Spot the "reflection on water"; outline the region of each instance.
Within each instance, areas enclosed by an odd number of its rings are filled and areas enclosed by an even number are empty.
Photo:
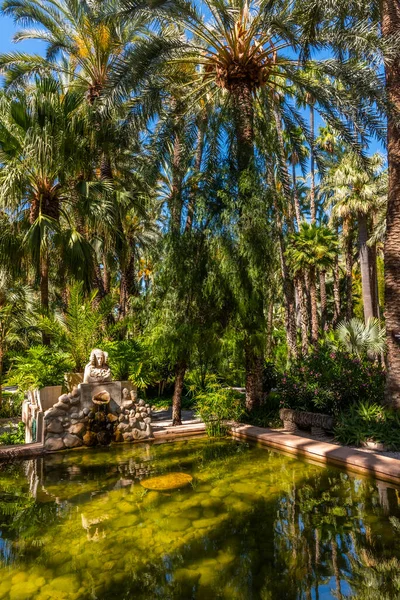
[[[388,485],[308,463],[267,450],[232,441],[193,440],[159,445],[146,444],[52,455],[47,458],[0,466],[0,597],[12,600],[160,599],[317,600],[355,598],[359,600],[398,600],[400,596],[400,528],[399,491]],[[194,476],[193,484],[183,490],[168,492],[146,491],[140,484],[141,479],[169,471],[184,471]]]

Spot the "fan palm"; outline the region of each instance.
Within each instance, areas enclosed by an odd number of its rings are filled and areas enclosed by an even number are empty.
[[[373,318],[368,320],[366,324],[359,319],[354,318],[348,322],[344,321],[338,324],[335,332],[338,342],[350,353],[359,356],[364,354],[368,354],[376,357],[382,354],[385,348],[385,331],[382,327],[378,319]]]

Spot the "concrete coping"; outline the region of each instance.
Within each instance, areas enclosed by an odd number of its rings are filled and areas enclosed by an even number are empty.
[[[400,460],[374,453],[368,453],[352,448],[290,434],[277,430],[257,427],[249,425],[232,425],[231,432],[233,437],[255,442],[292,454],[305,457],[326,464],[334,464],[344,469],[357,472],[400,485]]]

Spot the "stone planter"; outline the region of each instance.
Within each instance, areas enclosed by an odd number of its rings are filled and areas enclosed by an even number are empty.
[[[298,427],[297,427],[296,423],[290,420],[283,420],[283,425],[285,430],[290,432],[294,432],[298,431]]]
[[[318,436],[324,436],[326,431],[332,431],[334,424],[333,417],[319,413],[314,413],[303,411],[299,411],[285,408],[279,411],[280,418],[284,424],[284,428],[289,431],[296,431],[296,429],[302,429],[311,430],[312,434]]]

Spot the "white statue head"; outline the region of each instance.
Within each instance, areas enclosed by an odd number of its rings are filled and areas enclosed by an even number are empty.
[[[91,351],[90,358],[90,364],[94,367],[102,368],[104,366],[108,364],[108,353],[97,348],[96,348]]]

